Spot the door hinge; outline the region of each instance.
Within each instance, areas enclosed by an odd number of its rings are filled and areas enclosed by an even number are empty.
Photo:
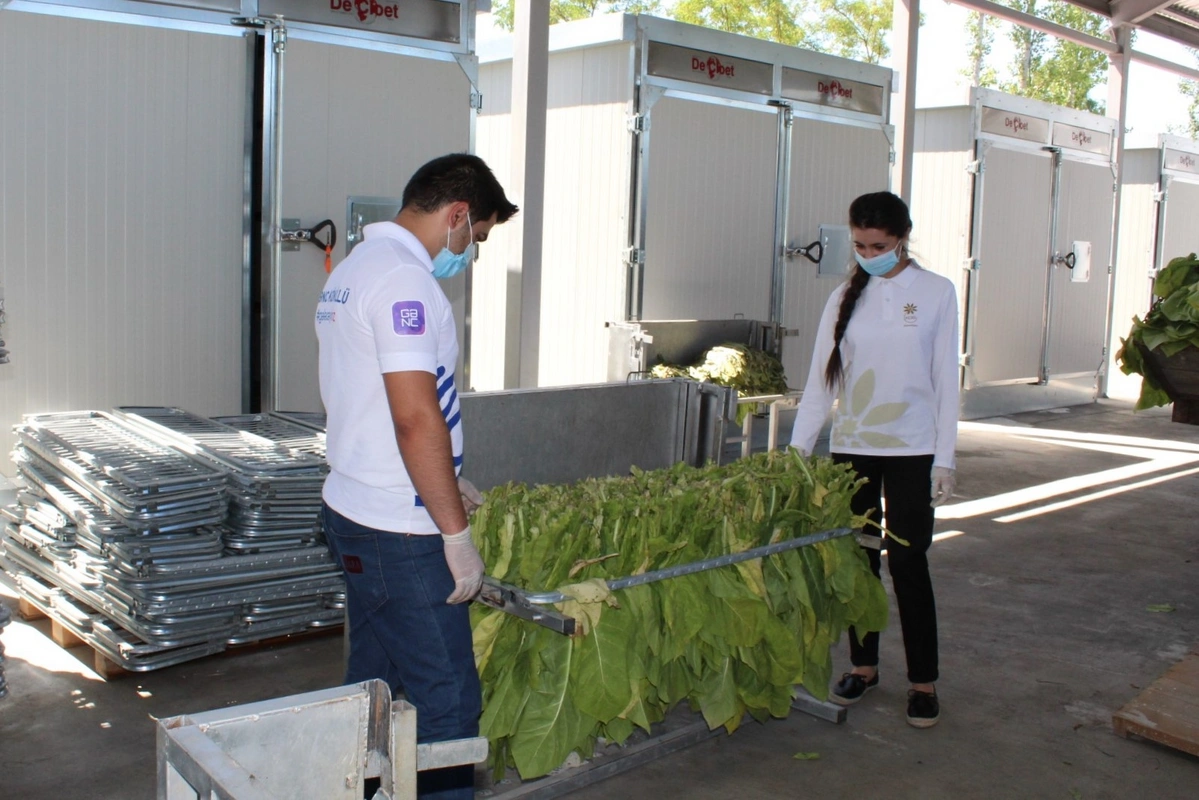
[[[1155,191],[1152,196],[1153,201],[1158,203],[1165,202],[1168,198],[1168,191],[1163,190],[1161,191]]]
[[[966,166],[966,171],[970,174],[981,174],[985,172],[985,165],[982,159],[978,159],[968,163]]]
[[[631,266],[644,264],[644,260],[645,250],[631,247],[626,249],[624,256],[625,263]]]
[[[973,356],[970,354],[959,354],[959,366],[964,367],[971,367],[973,364]]]
[[[980,260],[976,258],[970,258],[965,261],[963,267],[968,271],[975,272],[979,271],[981,264]]]
[[[282,54],[286,51],[287,43],[287,29],[281,25],[272,28],[272,35],[273,49],[276,54]]]
[[[469,107],[478,111],[481,111],[483,107],[483,96],[481,92],[471,91],[469,102]]]
[[[889,163],[893,165],[896,164],[897,160],[896,152],[894,150],[890,150],[888,155]]]
[[[647,132],[650,126],[649,118],[644,114],[633,114],[628,119],[628,129],[635,134],[639,134]]]

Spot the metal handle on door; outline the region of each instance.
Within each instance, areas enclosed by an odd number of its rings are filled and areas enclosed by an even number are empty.
[[[823,245],[821,241],[817,240],[804,247],[789,247],[784,249],[784,255],[789,258],[802,255],[814,264],[820,264],[823,254]],[[814,257],[810,252],[814,250],[817,252]]]
[[[1052,261],[1053,265],[1056,266],[1063,265],[1072,270],[1074,269],[1077,261],[1077,256],[1073,251],[1063,256],[1057,253],[1054,254]]]

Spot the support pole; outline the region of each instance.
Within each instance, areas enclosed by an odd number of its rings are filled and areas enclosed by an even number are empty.
[[[548,63],[549,0],[516,0],[514,12],[515,29],[512,88],[512,189],[522,207],[512,239],[509,263],[516,265],[520,272],[519,336],[510,338],[506,362],[511,366],[515,355],[516,369],[506,369],[505,387],[532,388],[538,386],[541,303]],[[511,344],[515,338],[519,351],[513,354]]]
[[[1113,28],[1111,32],[1118,47],[1118,52],[1110,56],[1107,84],[1108,88],[1107,115],[1116,118],[1114,196],[1115,214],[1110,254],[1112,273],[1109,277],[1109,287],[1104,344],[1106,355],[1103,374],[1098,388],[1100,396],[1106,396],[1110,377],[1113,369],[1115,348],[1112,341],[1114,302],[1114,287],[1118,285],[1116,271],[1119,260],[1119,232],[1123,214],[1122,204],[1123,172],[1126,139],[1129,78],[1129,68],[1133,57],[1132,42],[1132,27],[1121,25]]]
[[[920,0],[894,0],[893,11],[893,61],[900,71],[900,92],[892,97],[892,122],[895,128],[895,160],[892,176],[892,186],[894,191],[907,202],[911,202],[914,143],[916,80],[920,15]]]

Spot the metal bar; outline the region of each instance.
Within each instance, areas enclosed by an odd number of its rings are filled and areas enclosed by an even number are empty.
[[[263,204],[261,226],[263,255],[262,278],[262,303],[268,317],[262,327],[262,380],[259,409],[272,411],[279,406],[279,346],[281,305],[280,300],[282,246],[279,235],[282,219],[284,60],[287,30],[281,20],[266,20],[268,54],[265,59],[263,117]]]
[[[736,553],[632,576],[607,581],[608,588],[614,591],[705,571],[764,557],[852,534],[857,529],[849,528],[838,528]],[[523,595],[526,602],[537,605],[553,604],[567,600],[567,596],[559,592],[525,593]]]
[[[1199,80],[1199,69],[1180,64],[1140,51],[1132,50],[1129,56],[1134,60],[1162,70],[1171,72],[1189,80]]]
[[[790,708],[836,724],[843,723],[847,716],[847,708],[830,702],[818,700],[801,687],[796,687],[795,694]]]
[[[485,576],[483,587],[477,599],[480,603],[543,626],[562,634],[569,636],[573,635],[575,630],[575,620],[548,609],[530,606],[525,593],[517,587],[505,583],[489,576]]]
[[[789,220],[791,160],[793,131],[793,116],[790,104],[780,103],[778,110],[777,159],[775,213],[775,238],[772,262],[772,276],[770,306],[770,322],[777,324],[783,324],[787,259],[785,253],[789,235],[788,225]]]
[[[1046,293],[1043,308],[1043,320],[1041,360],[1038,385],[1046,385],[1049,381],[1050,370],[1049,363],[1049,352],[1052,330],[1052,316],[1056,267],[1058,262],[1057,236],[1059,227],[1062,162],[1061,148],[1051,147],[1052,157],[1052,169],[1051,208],[1049,227],[1049,239],[1047,261]]]
[[[1091,49],[1111,54],[1118,54],[1118,45],[1114,42],[1096,37],[987,0],[949,0],[954,3],[1019,25],[1037,30]]]

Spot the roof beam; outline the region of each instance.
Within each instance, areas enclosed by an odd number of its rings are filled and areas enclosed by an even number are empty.
[[[1176,21],[1160,13],[1143,20],[1137,27],[1159,34],[1189,47],[1199,48],[1199,28]]]
[[[1120,49],[1114,41],[1093,36],[987,0],[949,0],[955,3],[1032,29],[1041,31],[1062,39],[1096,50],[1115,55]]]
[[[1123,24],[1133,24],[1138,23],[1172,4],[1175,0],[1114,0],[1110,3],[1112,23],[1116,25]]]
[[[1165,71],[1171,72],[1190,80],[1199,81],[1199,69],[1178,64],[1169,60],[1134,50],[1130,54],[1132,59]]]

